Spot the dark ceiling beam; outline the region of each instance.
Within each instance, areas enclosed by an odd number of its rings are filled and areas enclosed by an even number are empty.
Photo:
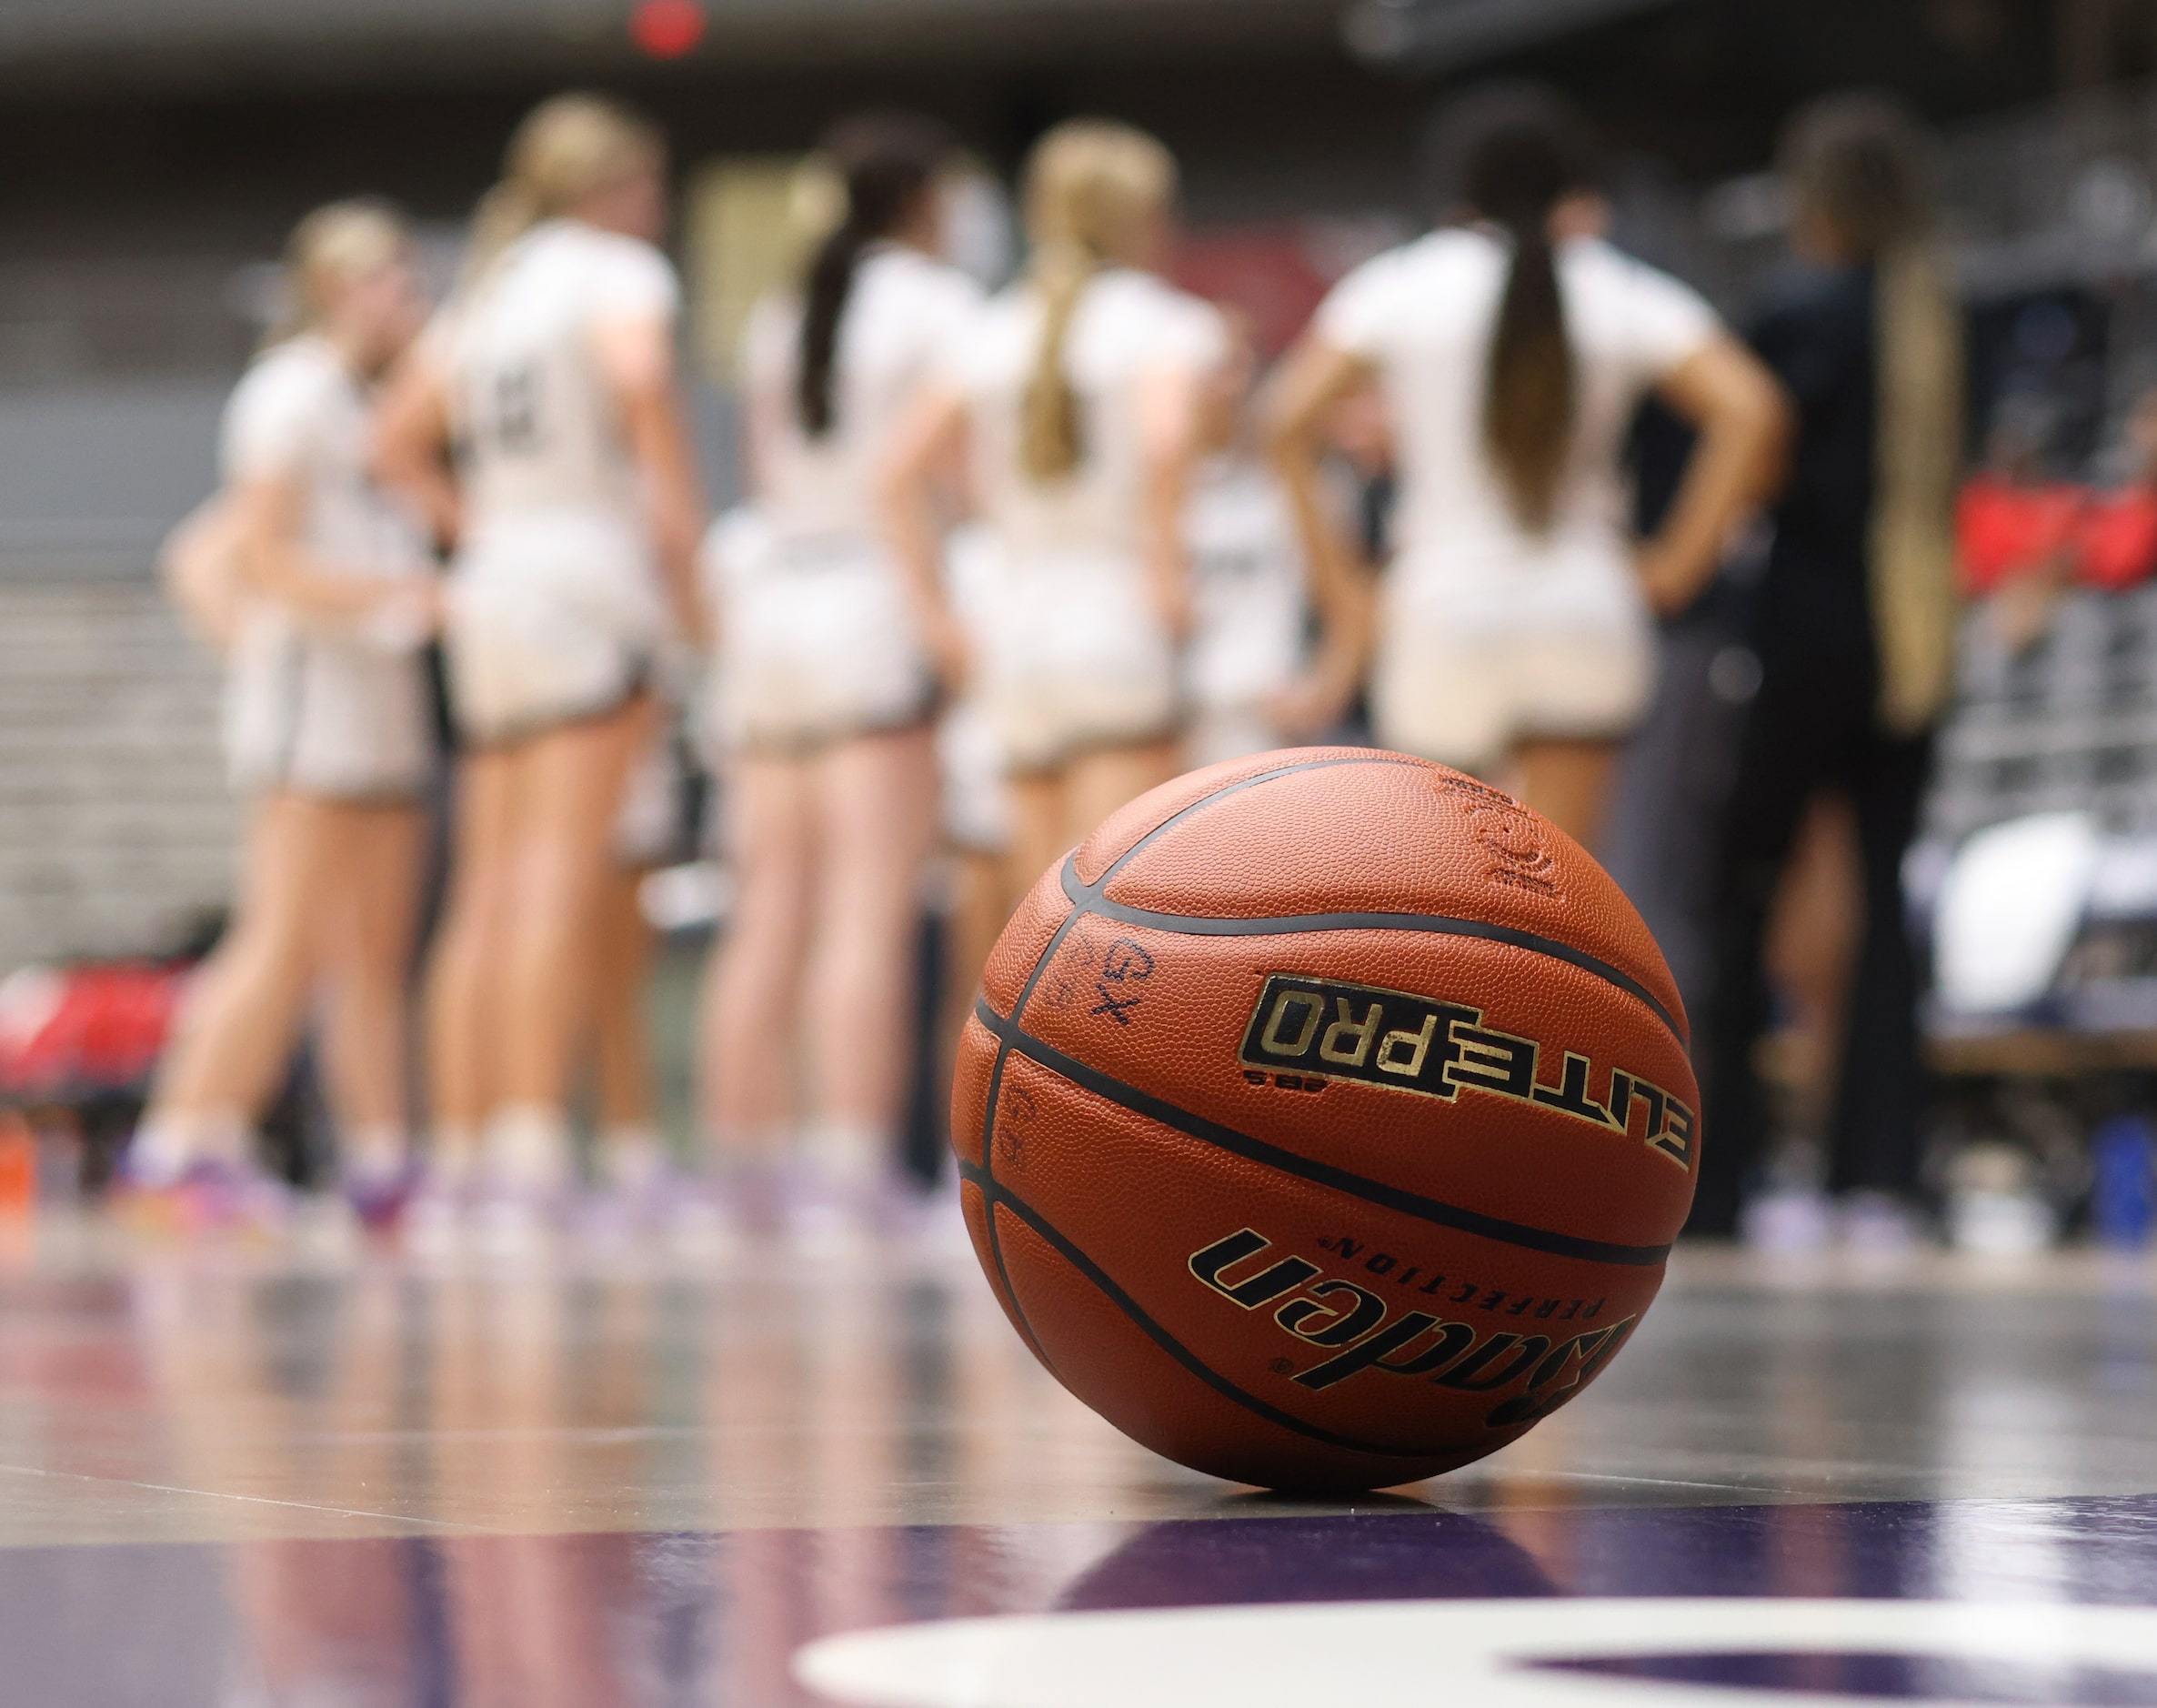
[[[1146,50],[1191,45],[1235,54],[1333,42],[1340,0],[706,0],[707,31],[693,52],[662,66],[636,52],[627,30],[630,0],[0,0],[0,87],[48,92],[262,85],[275,78],[317,86],[544,76],[607,78],[644,69],[731,75],[765,68],[859,70],[904,64],[1058,66],[1068,63],[1113,63]]]
[[[1349,48],[1366,60],[1428,72],[1459,71],[1600,23],[1674,4],[1676,0],[1359,0],[1345,15],[1341,28]]]

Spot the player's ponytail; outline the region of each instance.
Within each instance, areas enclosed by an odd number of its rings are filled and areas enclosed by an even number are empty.
[[[1564,197],[1593,183],[1593,151],[1584,120],[1556,93],[1533,85],[1501,85],[1463,97],[1439,121],[1438,147],[1452,158],[1455,194],[1470,215],[1502,228],[1510,242],[1511,258],[1488,352],[1481,422],[1484,447],[1517,518],[1532,532],[1545,531],[1552,523],[1570,450],[1578,400],[1576,362],[1567,331],[1550,224],[1550,213]]]
[[[950,133],[933,120],[908,115],[868,115],[845,122],[828,136],[822,150],[844,186],[844,216],[816,251],[802,287],[803,310],[797,376],[797,400],[801,426],[811,438],[825,437],[834,424],[833,367],[838,328],[863,253],[876,242],[888,238],[918,220],[955,147]]]
[[[519,123],[507,148],[502,179],[481,197],[474,214],[465,278],[467,285],[478,280],[511,245],[539,223],[567,214],[587,196],[663,156],[664,144],[657,126],[634,110],[609,96],[571,92],[548,98]]]
[[[1964,374],[1961,319],[1933,233],[1931,145],[1917,119],[1895,97],[1861,92],[1824,97],[1792,118],[1779,151],[1799,226],[1845,265],[1871,268],[1875,315],[1875,465],[1868,542],[1868,582],[1881,676],[1880,720],[1897,734],[1921,730],[1937,713],[1951,688],[1956,633],[1952,508],[1961,476]]]
[[[1068,476],[1082,458],[1084,447],[1078,400],[1066,366],[1066,346],[1079,301],[1093,275],[1109,265],[1143,265],[1159,221],[1176,193],[1176,170],[1172,157],[1159,142],[1133,128],[1105,121],[1079,119],[1058,126],[1043,138],[1028,164],[1026,200],[1034,248],[1028,276],[1041,305],[1041,327],[1035,364],[1021,396],[1018,457],[1024,472],[1036,482],[1048,483]]]
[[[326,205],[306,215],[296,226],[285,247],[280,312],[265,339],[265,348],[320,329],[335,294],[343,283],[392,264],[410,251],[411,236],[403,218],[388,202],[372,198],[356,198]]]

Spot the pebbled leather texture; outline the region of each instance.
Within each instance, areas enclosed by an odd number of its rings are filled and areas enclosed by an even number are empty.
[[[1028,892],[997,947],[959,1049],[952,1115],[969,1229],[1003,1308],[1058,1380],[1137,1440],[1194,1468],[1247,1482],[1309,1489],[1389,1486],[1457,1467],[1505,1444],[1585,1386],[1621,1346],[1660,1285],[1664,1256],[1690,1206],[1700,1138],[1680,1000],[1650,935],[1613,882],[1580,847],[1516,801],[1447,769],[1379,750],[1329,749],[1261,755],[1179,778],[1122,809]]]

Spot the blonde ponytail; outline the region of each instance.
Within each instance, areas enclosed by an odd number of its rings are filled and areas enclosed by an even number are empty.
[[[1092,276],[1109,265],[1141,263],[1156,223],[1175,194],[1176,171],[1172,157],[1158,141],[1136,129],[1105,121],[1078,120],[1057,126],[1038,146],[1027,167],[1027,205],[1035,247],[1028,276],[1043,308],[1039,346],[1020,403],[1019,462],[1028,477],[1044,485],[1068,476],[1084,454],[1079,403],[1066,366],[1066,348],[1078,306]]]
[[[305,216],[288,238],[284,255],[281,309],[264,340],[265,349],[320,329],[333,292],[341,282],[391,264],[410,250],[411,238],[403,218],[390,204],[375,198],[354,198],[326,205]]]
[[[482,196],[475,211],[464,279],[467,285],[477,281],[522,236],[546,220],[563,216],[586,198],[662,156],[665,145],[656,126],[623,103],[596,94],[569,93],[548,98],[519,123],[506,150],[503,178]]]
[[[1800,218],[1829,240],[1841,258],[1873,268],[1876,439],[1868,544],[1869,597],[1879,665],[1878,721],[1896,734],[1915,734],[1933,720],[1951,691],[1956,618],[1952,515],[1963,432],[1963,347],[1958,308],[1932,242],[1932,153],[1928,135],[1909,109],[1892,96],[1859,91],[1823,97],[1791,118],[1780,151]]]
[[[1963,352],[1959,314],[1934,253],[1911,241],[1883,250],[1875,263],[1877,430],[1874,501],[1870,520],[1870,594],[1880,662],[1880,722],[1895,734],[1913,734],[1929,725],[1945,703],[1952,687],[1956,607],[1952,512],[1961,469],[1963,406]]]
[[[1072,245],[1044,245],[1036,254],[1030,277],[1041,303],[1042,321],[1035,363],[1021,397],[1019,449],[1021,467],[1031,480],[1045,484],[1068,475],[1078,464],[1082,452],[1078,398],[1063,360],[1070,326],[1084,288],[1099,265],[1090,255]]]

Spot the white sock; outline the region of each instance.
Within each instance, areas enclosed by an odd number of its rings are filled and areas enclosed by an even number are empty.
[[[667,1149],[657,1130],[647,1122],[607,1128],[598,1136],[598,1159],[603,1178],[613,1190],[632,1193],[648,1190],[667,1174],[671,1164]]]
[[[145,1120],[136,1130],[126,1157],[130,1179],[143,1187],[154,1190],[170,1186],[177,1181],[198,1155],[196,1140],[200,1124],[199,1117],[176,1114],[158,1114]]]
[[[400,1124],[385,1122],[364,1127],[354,1132],[344,1148],[343,1170],[349,1179],[366,1181],[391,1180],[406,1168],[410,1153],[409,1135]]]
[[[861,1122],[821,1120],[810,1122],[803,1130],[800,1156],[819,1181],[846,1192],[868,1189],[891,1169],[894,1147],[888,1132]]]
[[[456,1191],[470,1185],[478,1169],[478,1138],[471,1128],[456,1125],[438,1125],[433,1130],[428,1154],[428,1168],[436,1187]]]
[[[207,1160],[243,1165],[252,1154],[251,1131],[246,1120],[233,1110],[209,1112],[175,1111],[152,1115],[138,1127],[130,1149],[128,1166],[132,1177],[142,1185],[154,1189],[172,1186],[196,1163]]]
[[[547,1195],[567,1191],[574,1183],[572,1144],[567,1122],[561,1111],[543,1105],[525,1104],[499,1109],[487,1121],[482,1147],[486,1174],[491,1186],[521,1194]]]

